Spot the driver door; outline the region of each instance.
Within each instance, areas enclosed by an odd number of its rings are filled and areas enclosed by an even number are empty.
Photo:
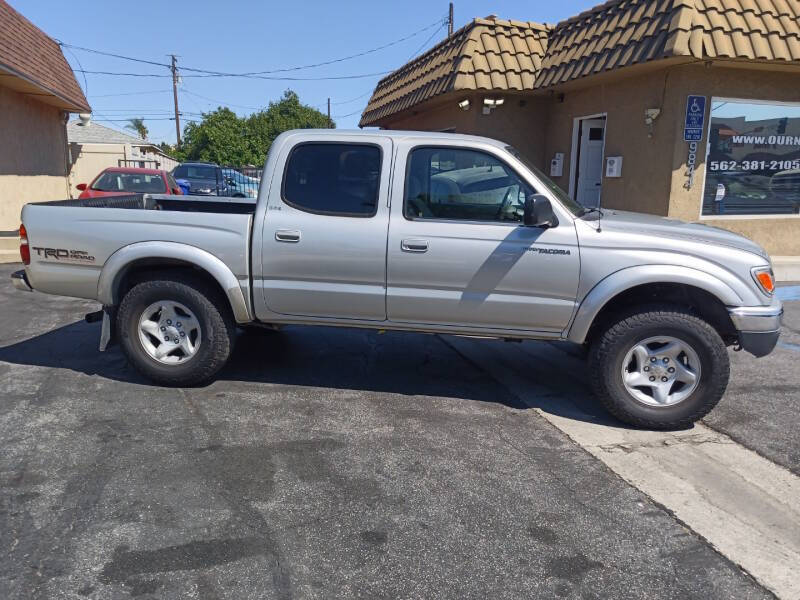
[[[396,188],[393,196],[404,202],[393,202],[389,232],[387,286],[387,314],[390,321],[453,326],[462,329],[492,329],[560,332],[567,325],[573,310],[578,283],[579,259],[574,223],[568,221],[548,229],[521,226],[525,196],[537,191],[492,151],[434,146],[410,148],[404,165],[397,164],[396,172],[407,174],[401,191]]]

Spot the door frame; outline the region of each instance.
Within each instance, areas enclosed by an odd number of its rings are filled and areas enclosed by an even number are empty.
[[[605,145],[608,127],[608,112],[599,113],[581,116],[573,118],[572,137],[570,157],[570,166],[568,194],[572,199],[576,201],[577,191],[577,183],[578,167],[577,163],[580,140],[579,138],[580,128],[580,122],[584,120],[602,118],[605,120],[603,139],[603,158],[605,158]],[[601,165],[601,173],[604,172]],[[602,187],[601,189],[601,199],[602,197]]]

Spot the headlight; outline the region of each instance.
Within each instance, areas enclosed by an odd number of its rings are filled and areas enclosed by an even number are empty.
[[[774,276],[771,268],[767,266],[768,267],[757,267],[752,269],[751,273],[759,288],[768,296],[772,296],[774,292],[775,286]]]

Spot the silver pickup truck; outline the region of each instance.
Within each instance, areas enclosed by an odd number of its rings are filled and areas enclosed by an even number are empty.
[[[237,327],[305,324],[405,330],[510,339],[567,340],[586,346],[592,387],[609,411],[627,423],[650,428],[682,428],[707,414],[723,396],[729,377],[728,345],[762,357],[775,348],[783,309],[776,297],[769,257],[760,246],[738,235],[707,226],[629,212],[586,209],[575,203],[511,146],[481,137],[418,132],[302,130],[284,133],[275,140],[267,158],[257,202],[151,195],[27,204],[22,211],[21,252],[26,267],[12,276],[18,288],[98,300],[104,309],[86,317],[103,321],[100,349],[117,339],[130,362],[145,376],[163,385],[192,385],[211,379],[229,359]]]

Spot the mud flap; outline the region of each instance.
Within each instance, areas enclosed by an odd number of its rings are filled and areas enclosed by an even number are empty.
[[[114,321],[116,312],[115,307],[108,306],[104,306],[102,312],[102,323],[99,350],[102,352],[106,350],[109,346],[113,346],[115,342]]]

